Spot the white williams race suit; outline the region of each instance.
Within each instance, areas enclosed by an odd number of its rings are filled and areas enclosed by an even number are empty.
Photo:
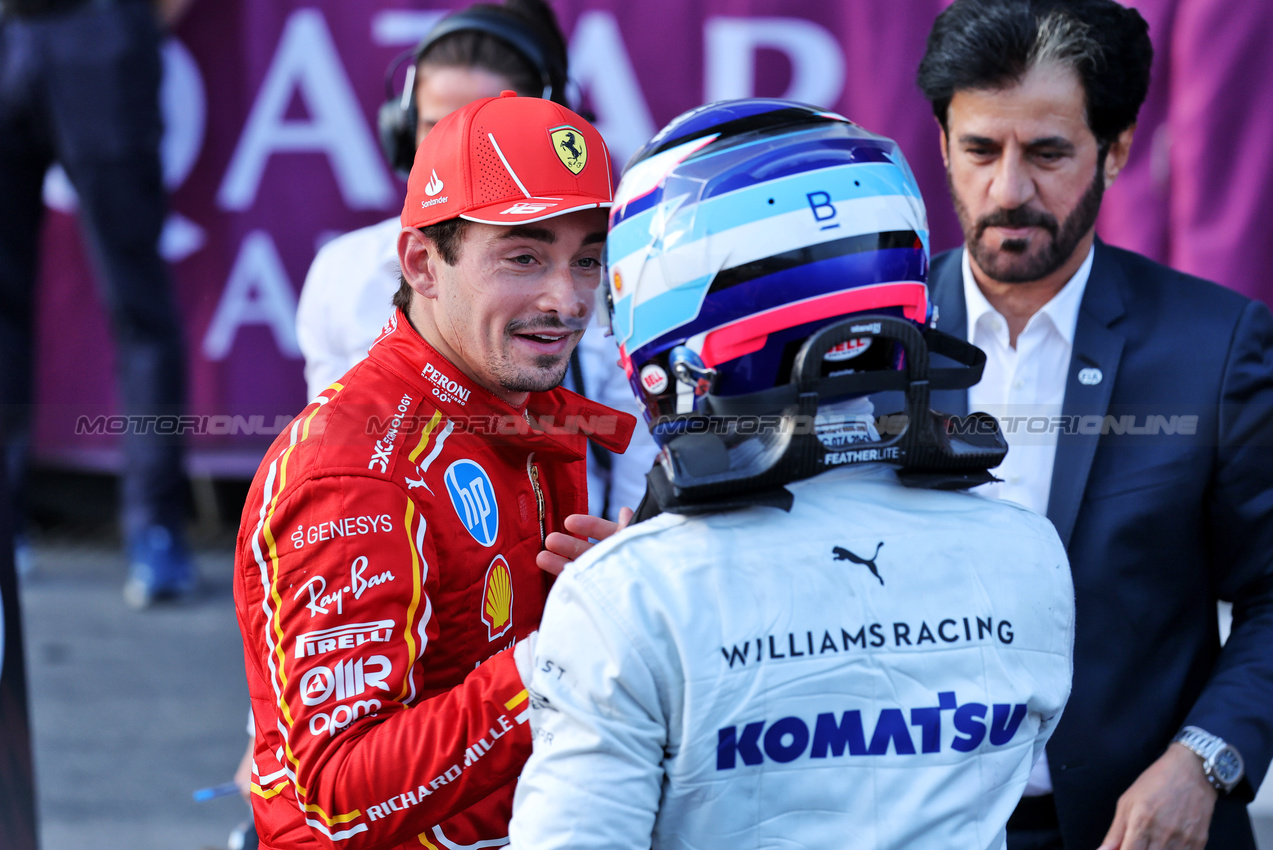
[[[970,494],[904,488],[890,468],[875,465],[837,470],[788,486],[795,498],[790,512],[768,506],[697,517],[662,514],[598,545],[559,578],[547,602],[535,650],[531,694],[535,750],[519,780],[510,837],[515,848],[854,848],[858,850],[967,850],[1004,847],[1006,822],[1069,696],[1072,664],[1073,589],[1065,552],[1050,522],[1018,506]]]

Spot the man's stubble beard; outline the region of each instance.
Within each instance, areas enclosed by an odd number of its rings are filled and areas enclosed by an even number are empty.
[[[570,358],[582,336],[581,332],[565,355],[541,355],[533,358],[530,369],[520,368],[507,360],[494,371],[502,389],[509,392],[546,392],[560,385],[569,366]],[[572,323],[557,321],[527,322],[514,319],[505,329],[506,338],[510,340],[516,333],[540,330],[583,331]]]
[[[1096,222],[1104,192],[1104,156],[1100,156],[1091,183],[1074,209],[1059,226],[1051,214],[1026,208],[999,209],[971,223],[969,212],[956,191],[947,168],[948,186],[965,239],[965,245],[979,268],[994,281],[1011,284],[1034,282],[1047,277],[1065,264],[1071,257],[1079,244]],[[1004,240],[999,248],[990,248],[981,241],[985,230],[992,226],[1017,227],[1032,225],[1043,227],[1052,238],[1031,256],[1026,255],[1027,244],[1026,240]]]
[[[560,385],[569,366],[569,355],[563,359],[552,355],[544,355],[535,358],[533,362],[534,371],[525,369],[517,370],[510,365],[506,368],[499,370],[498,378],[501,388],[510,392],[545,392],[553,389]]]

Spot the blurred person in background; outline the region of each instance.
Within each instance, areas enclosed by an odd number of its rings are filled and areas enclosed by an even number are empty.
[[[511,649],[537,626],[552,578],[534,564],[548,533],[562,531],[564,516],[585,511],[587,437],[624,449],[635,420],[558,387],[592,313],[612,192],[608,150],[594,127],[562,105],[509,92],[473,102],[441,120],[420,146],[408,184],[397,247],[404,285],[394,297],[395,311],[363,360],[316,398],[267,451],[246,501],[237,544],[234,589],[255,726],[253,801],[256,827],[264,847],[491,847],[506,843],[513,788],[530,746],[525,693]]]
[[[1273,322],[1265,305],[1096,240],[1093,229],[1104,193],[1126,164],[1140,107],[1147,91],[1152,50],[1143,17],[1111,0],[957,0],[934,23],[918,77],[939,124],[950,189],[965,236],[964,248],[935,257],[930,281],[941,327],[987,351],[985,378],[966,393],[940,393],[945,409],[985,409],[1003,421],[1011,450],[987,493],[1015,501],[1051,518],[1068,550],[1076,585],[1077,623],[1073,696],[1009,826],[1010,850],[1202,848],[1249,850],[1255,846],[1246,809],[1273,756]],[[1233,601],[1233,629],[1222,649],[1217,628],[1217,600]]]
[[[157,11],[171,23],[190,0],[152,4],[141,0],[0,0],[0,364],[0,431],[9,466],[19,566],[29,568],[31,555],[25,540],[24,486],[31,442],[34,363],[34,311],[45,172],[54,161],[62,165],[78,195],[81,221],[100,280],[116,343],[116,363],[124,414],[178,416],[184,409],[186,386],[183,336],[168,271],[157,246],[167,210],[159,152],[162,127],[159,101],[161,31]],[[123,438],[121,525],[130,567],[123,594],[135,608],[191,593],[198,582],[185,539],[187,491],[182,440],[149,428],[131,427]]]
[[[388,162],[402,175],[409,173],[417,147],[440,118],[476,99],[512,89],[522,95],[543,97],[568,107],[568,59],[566,41],[553,10],[541,0],[508,0],[503,5],[477,4],[448,15],[411,51],[404,89],[382,105],[378,119],[380,141]],[[306,277],[297,306],[297,340],[304,355],[308,398],[314,398],[363,358],[392,310],[391,300],[400,283],[396,247],[400,224],[396,217],[334,238],[319,250]],[[590,513],[617,518],[622,507],[634,508],[644,491],[644,478],[657,447],[641,432],[625,454],[615,455],[593,444],[588,465]],[[625,375],[617,366],[618,349],[594,326],[581,340],[565,380],[566,386],[606,405],[635,412]],[[402,64],[401,58],[390,67],[391,72]]]

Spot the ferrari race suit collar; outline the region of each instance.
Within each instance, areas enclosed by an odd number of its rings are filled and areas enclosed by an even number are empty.
[[[561,387],[545,392],[530,393],[526,404],[518,409],[473,381],[427,342],[413,327],[402,310],[398,309],[369,348],[369,358],[417,388],[449,417],[480,417],[490,421],[502,433],[515,434],[532,441],[547,440],[568,454],[582,458],[586,450],[584,442],[570,437],[581,433],[602,447],[614,452],[623,452],[627,447],[636,424],[635,416],[614,410]]]

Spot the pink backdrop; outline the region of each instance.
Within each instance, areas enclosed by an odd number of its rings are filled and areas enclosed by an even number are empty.
[[[191,413],[212,417],[212,433],[191,437],[191,469],[198,473],[251,475],[272,433],[306,402],[292,316],[297,293],[317,246],[332,235],[386,218],[399,209],[404,186],[385,165],[377,147],[373,115],[382,99],[384,68],[454,3],[197,0],[167,47],[165,164],[173,202],[163,247],[172,267],[188,340]],[[929,26],[945,0],[643,0],[553,0],[570,41],[572,74],[620,163],[672,116],[705,100],[753,95],[784,96],[835,108],[867,127],[898,139],[927,197],[935,251],[958,245],[959,235],[945,186],[931,113],[913,83]],[[1100,229],[1105,238],[1272,302],[1273,233],[1266,213],[1273,177],[1273,67],[1262,44],[1273,31],[1273,4],[1201,0],[1140,0],[1157,47],[1154,81],[1129,168],[1108,195]],[[115,410],[110,336],[76,232],[73,197],[54,173],[46,189],[50,207],[39,315],[37,454],[47,462],[111,469],[117,461],[113,437],[75,435],[76,421]]]

